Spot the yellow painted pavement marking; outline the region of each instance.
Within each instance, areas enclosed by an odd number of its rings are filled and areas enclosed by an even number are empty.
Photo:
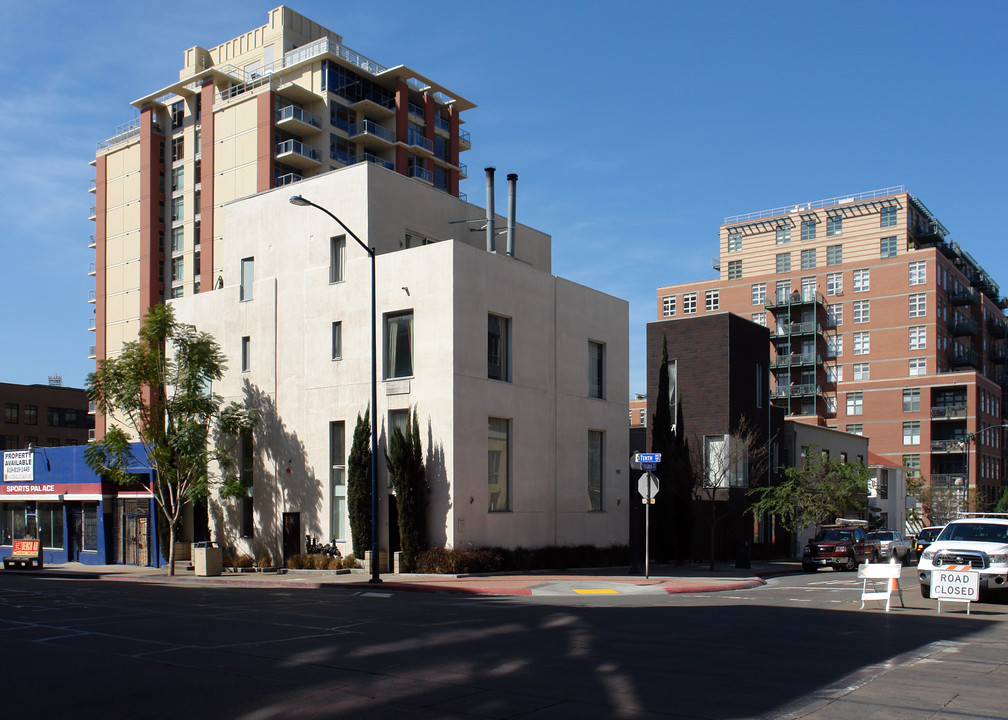
[[[573,592],[580,594],[618,594],[617,590],[609,588],[589,588],[587,589],[573,589]]]

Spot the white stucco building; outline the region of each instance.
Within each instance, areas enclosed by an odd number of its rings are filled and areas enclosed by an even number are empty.
[[[366,252],[329,217],[315,208],[291,206],[289,197],[298,193],[332,212],[377,252],[379,550],[396,549],[395,508],[383,454],[390,427],[417,408],[429,484],[428,531],[430,544],[486,546],[606,545],[627,542],[628,508],[626,401],[628,394],[628,305],[625,301],[551,275],[551,237],[517,224],[514,257],[508,257],[502,234],[495,252],[488,252],[483,209],[373,163],[362,163],[233,202],[220,209],[213,273],[217,291],[173,300],[178,318],[214,335],[230,359],[228,374],[215,390],[226,398],[256,406],[260,417],[245,470],[253,475],[252,501],[211,503],[210,520],[216,538],[245,551],[301,552],[305,534],[339,541],[343,553],[350,552],[345,466],[357,417],[370,403],[370,261]]]

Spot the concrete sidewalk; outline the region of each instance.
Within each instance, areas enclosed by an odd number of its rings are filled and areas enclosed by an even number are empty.
[[[562,571],[460,575],[381,574],[381,584],[371,584],[369,574],[361,570],[342,571],[288,570],[280,572],[226,573],[216,577],[196,577],[193,572],[177,566],[175,576],[170,576],[166,569],[116,565],[93,566],[74,563],[47,566],[41,570],[5,571],[51,578],[67,578],[171,584],[184,586],[313,589],[324,587],[342,587],[375,592],[401,591],[460,594],[474,596],[571,596],[636,595],[733,591],[763,586],[767,577],[801,572],[800,562],[795,561],[754,563],[750,569],[737,569],[729,563],[720,564],[712,573],[706,564],[652,566],[648,577],[629,574],[629,568],[598,568]]]

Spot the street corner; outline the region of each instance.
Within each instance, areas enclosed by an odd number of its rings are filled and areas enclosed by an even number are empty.
[[[604,581],[587,582],[583,581],[559,581],[535,586],[531,588],[531,596],[589,596],[593,597],[618,596],[663,595],[666,591],[658,584],[638,584],[622,582]]]

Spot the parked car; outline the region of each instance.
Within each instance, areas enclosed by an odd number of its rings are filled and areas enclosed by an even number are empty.
[[[1008,515],[993,513],[974,513],[949,522],[941,531],[937,538],[923,551],[918,564],[918,574],[922,597],[930,598],[930,588],[933,571],[952,565],[959,566],[969,565],[971,569],[979,573],[980,592],[997,590],[1008,593]]]
[[[910,541],[902,536],[899,531],[891,530],[880,530],[867,533],[867,537],[872,540],[878,540],[880,544],[881,557],[884,561],[894,557],[901,564],[908,564],[912,561],[913,553]]]
[[[828,566],[840,570],[853,570],[862,562],[878,562],[881,557],[880,541],[868,539],[866,532],[867,522],[859,520],[838,519],[836,524],[824,525],[813,539],[803,548],[802,569],[809,572]]]
[[[914,550],[918,559],[926,548],[937,538],[944,526],[941,526],[934,526],[923,528],[918,534],[914,542]]]

